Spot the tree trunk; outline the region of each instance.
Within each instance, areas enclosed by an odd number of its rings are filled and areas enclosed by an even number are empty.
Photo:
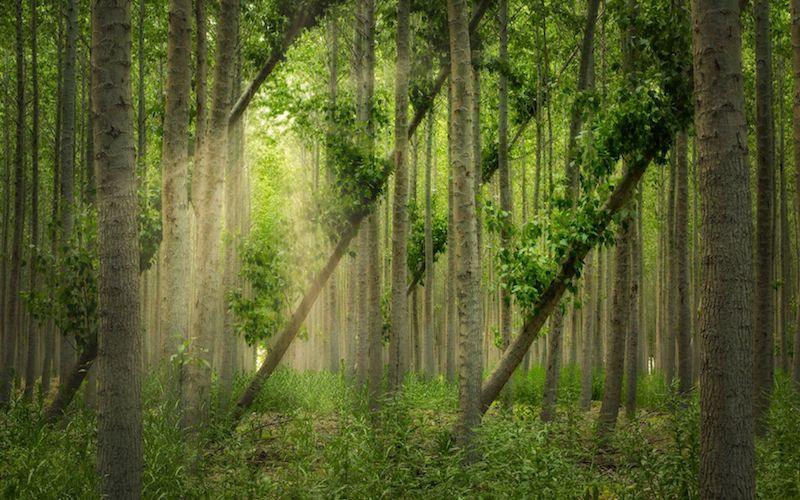
[[[753,5],[756,64],[756,146],[757,153],[756,254],[756,284],[755,297],[753,378],[754,384],[756,431],[762,436],[767,430],[766,416],[774,382],[773,335],[774,316],[773,289],[774,230],[773,217],[774,196],[773,192],[774,176],[774,136],[773,123],[771,46],[769,28],[769,0],[755,0]]]
[[[747,133],[744,109],[739,0],[693,0],[695,119],[699,164],[699,178],[702,207],[701,242],[703,251],[702,266],[703,283],[701,300],[705,309],[700,321],[702,349],[700,383],[700,424],[701,438],[700,461],[700,489],[702,498],[755,498],[755,476],[752,401],[752,367],[753,325],[751,311],[753,292],[751,245],[752,239],[751,204],[747,143],[741,140]]]
[[[596,293],[594,283],[594,275],[593,262],[596,251],[591,251],[584,262],[583,313],[584,317],[581,341],[580,373],[581,379],[580,406],[583,411],[587,411],[591,408],[592,394],[592,368],[593,346],[595,335],[595,311],[593,305],[596,301]]]
[[[606,374],[602,402],[598,419],[598,426],[600,434],[605,436],[613,430],[616,424],[622,391],[623,371],[625,359],[625,353],[626,335],[628,335],[630,310],[629,306],[630,294],[630,253],[629,248],[632,235],[631,227],[632,217],[626,217],[618,229],[616,234],[615,271],[615,277],[612,300],[612,312],[606,358]]]
[[[785,153],[786,149],[784,127],[785,120],[784,91],[785,72],[784,59],[779,59],[778,75],[779,115],[778,119],[779,127],[778,137],[780,138],[779,148],[780,212],[780,266],[781,284],[780,289],[779,344],[780,366],[782,373],[789,374],[789,352],[788,333],[790,329],[790,315],[793,296],[791,243],[790,238],[791,232],[789,222],[788,208],[789,204],[786,183]]]
[[[14,224],[10,274],[5,293],[7,297],[4,321],[5,340],[2,372],[0,372],[0,408],[7,406],[10,401],[11,391],[15,376],[14,369],[18,364],[16,359],[17,344],[21,338],[20,303],[19,296],[21,281],[22,243],[24,223],[25,179],[24,167],[25,135],[26,130],[25,111],[24,50],[23,17],[22,0],[18,0],[16,7],[16,55],[17,109],[14,190]]]
[[[691,390],[692,384],[691,318],[690,299],[689,271],[688,224],[688,148],[687,135],[684,131],[676,135],[676,152],[677,156],[675,164],[676,187],[674,240],[675,264],[673,275],[676,279],[672,286],[676,286],[676,310],[670,312],[677,316],[677,329],[676,333],[677,341],[679,393],[687,396]]]
[[[328,369],[338,374],[340,363],[338,320],[337,303],[336,297],[337,293],[336,272],[330,278],[326,293],[327,297],[327,309],[330,346],[328,362]],[[330,40],[328,59],[329,73],[329,101],[331,108],[328,118],[329,133],[335,133],[335,117],[334,112],[336,108],[338,89],[338,54],[339,50],[338,37],[338,27],[334,19],[328,25]],[[327,180],[330,185],[335,184],[333,154],[329,151],[326,155],[326,168]]]
[[[95,117],[94,140],[97,152],[98,192],[99,302],[98,306],[99,394],[97,465],[102,496],[112,498],[137,498],[141,496],[143,464],[143,444],[140,384],[140,357],[138,279],[137,200],[130,68],[131,58],[131,42],[130,3],[117,0],[96,0],[92,10],[92,88]]]
[[[636,408],[636,397],[639,361],[639,346],[641,339],[641,325],[639,321],[639,280],[642,270],[639,266],[638,254],[640,250],[641,234],[642,228],[639,223],[639,214],[644,207],[635,200],[635,212],[630,219],[630,239],[628,243],[629,259],[629,299],[626,305],[628,309],[628,318],[625,360],[625,376],[626,382],[625,409],[626,417],[630,419],[635,418]],[[641,193],[641,186],[638,192]]]
[[[477,460],[478,452],[474,438],[474,429],[480,422],[481,415],[480,406],[481,362],[480,287],[474,185],[476,181],[472,155],[473,87],[467,7],[464,0],[448,0],[448,18],[450,33],[452,108],[451,142],[452,146],[451,166],[453,178],[453,210],[456,263],[456,277],[455,281],[459,335],[459,405],[460,409],[458,438],[460,445],[465,451],[465,461],[469,463]]]
[[[407,209],[408,199],[408,136],[407,131],[408,85],[410,62],[410,41],[409,28],[410,6],[409,0],[397,0],[397,32],[396,36],[397,56],[395,82],[395,155],[394,190],[392,228],[392,257],[390,349],[389,366],[389,393],[399,390],[409,366],[410,342],[408,328],[407,267],[408,217]]]
[[[191,308],[189,353],[190,361],[184,365],[183,410],[183,428],[196,428],[207,421],[209,405],[214,338],[215,332],[221,331],[220,314],[223,301],[220,262],[220,240],[222,229],[221,214],[222,208],[224,167],[226,160],[228,133],[227,121],[235,59],[240,7],[238,2],[233,0],[222,0],[217,35],[217,46],[210,123],[201,158],[194,171],[191,205],[197,222],[195,251],[193,263],[194,288]]]
[[[795,171],[795,199],[796,231],[800,234],[800,0],[792,0],[791,4],[792,24],[791,28],[792,46],[793,82],[793,143]],[[792,370],[792,378],[795,388],[800,389],[800,307],[798,307],[794,330]],[[800,295],[800,272],[798,272],[797,290]],[[800,246],[798,246],[798,254],[800,257]]]
[[[434,308],[433,304],[435,272],[433,254],[432,221],[432,179],[433,129],[433,113],[429,113],[426,128],[425,192],[425,214],[424,229],[425,249],[424,304],[424,332],[426,347],[426,364],[430,375],[437,374],[437,367],[443,363],[434,364],[434,337],[441,337],[441,332],[437,336],[434,324]],[[438,338],[436,344],[440,361],[444,354],[444,343]]]
[[[500,207],[504,214],[503,218],[509,223],[501,226],[500,242],[501,248],[507,248],[510,243],[510,226],[513,222],[513,202],[510,169],[508,155],[508,85],[506,73],[501,71],[498,77],[499,82],[498,113],[498,160],[500,199]],[[512,326],[512,297],[509,289],[499,282],[500,294],[500,324],[501,350],[505,350],[511,342]],[[499,61],[501,65],[508,65],[508,0],[500,0],[498,17],[499,23]],[[507,390],[507,403],[510,403],[510,386]]]
[[[167,386],[168,396],[176,401],[179,397],[181,388],[180,365],[171,358],[177,354],[180,346],[188,337],[190,257],[188,198],[188,130],[191,75],[191,0],[169,0],[169,32],[168,36],[166,98],[162,155],[162,206],[161,210],[162,224],[161,258],[159,300],[161,331],[164,339],[161,353],[167,367]]]
[[[31,0],[31,73],[33,100],[31,147],[31,221],[30,234],[31,248],[30,263],[36,263],[39,245],[39,203],[38,199],[39,193],[39,95],[37,59],[37,7],[36,0]],[[38,323],[35,319],[31,319],[28,331],[27,348],[26,379],[24,396],[27,402],[32,400],[37,368],[37,347],[40,331]],[[32,294],[37,288],[37,271],[35,265],[29,265],[29,289]]]

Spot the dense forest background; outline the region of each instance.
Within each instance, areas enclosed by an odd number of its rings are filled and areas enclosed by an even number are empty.
[[[0,157],[2,220],[0,224],[0,496],[12,498],[136,497],[426,498],[790,498],[800,496],[800,265],[800,1],[762,0],[447,0],[297,0],[5,0],[0,15]]]

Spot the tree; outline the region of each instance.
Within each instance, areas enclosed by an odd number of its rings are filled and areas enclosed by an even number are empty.
[[[170,388],[170,396],[177,399],[180,394],[180,366],[171,360],[187,337],[189,316],[189,285],[190,261],[187,257],[190,253],[188,207],[188,134],[191,64],[191,0],[170,0],[169,5],[169,25],[167,65],[166,99],[162,153],[162,228],[159,311],[160,327],[163,337],[162,356],[168,365],[167,383]]]
[[[740,139],[747,135],[742,77],[740,9],[738,0],[692,0],[694,51],[695,124],[697,132],[698,162],[702,220],[701,232],[703,285],[701,293],[704,312],[700,320],[701,355],[700,390],[700,488],[702,498],[755,498],[755,483],[752,390],[753,318],[750,307],[753,299],[751,257],[752,226],[747,142]]]
[[[453,179],[453,211],[456,260],[456,281],[457,312],[459,335],[459,441],[466,452],[466,462],[477,460],[477,451],[474,441],[474,430],[480,421],[480,389],[482,369],[479,275],[479,265],[477,253],[477,234],[474,191],[475,175],[472,156],[472,117],[473,95],[469,29],[465,0],[448,0],[448,20],[450,35],[451,84],[452,93],[451,158],[450,163]]]
[[[14,223],[10,273],[5,291],[6,299],[3,323],[5,338],[2,372],[0,372],[0,408],[7,406],[10,401],[10,393],[12,385],[17,347],[17,343],[21,337],[20,304],[19,296],[21,277],[22,245],[24,222],[24,185],[25,180],[24,167],[26,123],[25,118],[24,38],[23,31],[23,15],[22,0],[16,2],[16,81],[17,85],[16,122],[16,139],[14,173]]]
[[[61,183],[60,187],[61,237],[62,246],[69,245],[73,232],[74,218],[75,134],[76,70],[76,48],[78,33],[78,8],[76,0],[68,0],[66,16],[66,38],[61,103],[61,124],[60,153],[59,158],[61,167],[60,178]],[[60,370],[59,375],[60,383],[67,379],[77,357],[77,353],[75,349],[75,339],[71,339],[68,335],[62,335],[60,345]]]
[[[101,496],[112,498],[140,498],[142,490],[143,452],[142,417],[140,386],[141,357],[139,333],[138,241],[137,203],[131,77],[131,23],[130,2],[119,0],[95,0],[92,10],[92,89],[94,109],[94,138],[98,179],[99,316],[99,395],[97,464]]]
[[[677,134],[675,151],[677,156],[675,164],[676,189],[675,206],[674,249],[675,257],[673,261],[676,265],[672,276],[676,278],[676,297],[675,302],[676,310],[671,313],[677,314],[677,345],[679,392],[684,395],[688,395],[692,385],[691,314],[689,275],[688,218],[688,148],[687,135],[684,131]]]
[[[207,420],[210,400],[212,351],[215,333],[221,331],[222,285],[220,262],[220,241],[222,230],[222,213],[224,169],[227,155],[228,129],[228,118],[232,80],[234,69],[240,5],[235,0],[223,0],[220,6],[220,16],[218,22],[216,58],[209,126],[200,160],[194,169],[191,205],[197,221],[195,250],[193,262],[194,288],[190,320],[189,359],[184,366],[183,409],[183,426],[188,429],[196,429]]]
[[[501,71],[498,77],[499,82],[498,125],[498,162],[500,197],[500,205],[504,215],[510,222],[513,217],[511,177],[510,172],[508,154],[508,86],[507,75]],[[500,325],[501,347],[504,351],[511,342],[512,314],[511,293],[501,282],[500,287]],[[499,62],[504,65],[508,65],[508,0],[500,0],[498,9],[499,31]],[[504,225],[500,235],[501,245],[506,248],[510,236]]]
[[[407,267],[406,259],[408,242],[408,127],[408,86],[410,62],[410,0],[397,0],[397,32],[396,36],[397,56],[395,82],[395,154],[394,191],[392,226],[393,233],[392,240],[391,323],[389,358],[389,392],[396,391],[400,386],[409,366],[410,338],[408,330]]]
[[[792,0],[791,5],[792,26],[791,24],[793,80],[794,87],[793,98],[793,137],[795,173],[795,192],[800,194],[800,0]],[[796,388],[800,389],[800,308],[798,308],[795,324],[794,340],[793,342],[792,379]],[[800,196],[795,194],[795,213],[800,215]],[[798,217],[796,230],[800,232],[800,217]],[[800,295],[800,279],[797,289]]]
[[[766,432],[766,415],[774,382],[773,328],[774,324],[773,281],[774,235],[773,213],[774,201],[774,139],[771,46],[769,27],[769,0],[755,0],[753,4],[756,64],[756,153],[757,167],[756,254],[756,282],[755,299],[753,373],[754,386],[756,429],[760,435]]]

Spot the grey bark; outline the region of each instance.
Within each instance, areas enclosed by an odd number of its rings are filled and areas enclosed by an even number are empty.
[[[689,202],[688,183],[688,146],[687,135],[684,131],[676,135],[676,185],[674,243],[675,258],[673,262],[676,264],[673,275],[677,279],[671,286],[675,286],[676,290],[675,311],[671,313],[677,316],[677,327],[676,331],[678,367],[678,386],[680,393],[686,395],[690,392],[692,385],[691,316],[689,271],[688,222],[688,206]]]
[[[738,0],[692,0],[695,107],[702,222],[701,231],[703,285],[701,299],[704,311],[700,320],[700,334],[702,345],[700,383],[700,492],[702,498],[755,499],[755,477],[752,392],[753,300],[751,194],[747,142],[742,139],[747,136],[742,73],[740,12]]]
[[[118,0],[95,0],[92,11],[92,88],[95,118],[94,137],[98,175],[99,323],[98,333],[99,365],[99,392],[97,469],[100,477],[100,492],[103,497],[140,499],[142,490],[143,454],[142,415],[140,386],[141,344],[139,326],[138,242],[137,203],[131,77],[131,23],[130,2]]]
[[[754,0],[753,6],[756,62],[756,150],[757,180],[755,269],[756,273],[753,367],[756,431],[760,436],[766,432],[766,416],[774,383],[773,328],[774,324],[773,281],[774,237],[773,212],[774,202],[774,139],[771,47],[769,19],[769,0]]]

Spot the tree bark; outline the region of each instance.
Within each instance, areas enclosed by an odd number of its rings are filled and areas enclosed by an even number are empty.
[[[328,332],[330,344],[328,367],[333,373],[338,373],[340,362],[337,300],[337,286],[336,273],[332,273],[326,292],[327,298]],[[327,28],[330,39],[328,58],[329,74],[329,102],[331,109],[328,118],[329,133],[335,133],[335,118],[334,111],[337,105],[338,83],[338,58],[339,46],[338,27],[335,20],[331,20]],[[333,155],[330,151],[326,155],[326,171],[328,183],[332,185],[335,181]]]
[[[700,333],[702,345],[700,383],[700,490],[702,498],[755,498],[755,476],[752,398],[753,295],[751,202],[747,142],[742,139],[747,136],[742,76],[740,11],[738,0],[692,0],[695,105],[700,190],[702,206],[701,243],[703,251],[702,266],[703,283],[701,300],[705,311],[700,320]]]
[[[98,190],[99,302],[98,306],[99,396],[97,465],[102,497],[138,499],[141,495],[143,464],[143,444],[140,381],[141,344],[139,326],[138,241],[137,202],[131,78],[131,22],[130,3],[119,0],[95,0],[92,11],[92,88],[95,118],[94,140],[97,154]]]
[[[679,392],[684,395],[688,395],[691,390],[692,382],[691,319],[689,273],[688,220],[688,144],[686,132],[680,132],[676,137],[676,185],[674,242],[675,260],[676,267],[673,274],[676,279],[676,309],[674,313],[677,317],[677,343]]]
[[[459,425],[458,438],[460,445],[465,451],[465,461],[469,463],[477,460],[478,452],[473,430],[480,422],[480,388],[482,371],[481,362],[480,287],[474,185],[476,181],[472,155],[473,99],[473,79],[470,52],[470,40],[466,0],[448,0],[448,21],[450,33],[450,51],[452,102],[452,120],[450,141],[452,145],[451,167],[453,178],[453,210],[456,264],[456,277],[455,281],[459,335]]]
[[[21,338],[20,302],[21,280],[22,245],[24,222],[24,185],[25,177],[24,168],[25,134],[26,130],[25,111],[24,46],[22,0],[16,2],[16,64],[17,100],[14,190],[14,223],[10,273],[5,294],[7,298],[4,319],[5,340],[3,362],[0,373],[0,408],[6,407],[10,403],[11,390],[15,376],[14,369],[19,365],[16,358],[17,344]]]
[[[410,62],[410,0],[397,0],[397,29],[396,38],[397,56],[395,82],[395,141],[394,158],[395,162],[392,228],[392,262],[389,371],[389,393],[395,392],[400,388],[409,366],[410,341],[408,328],[407,267],[406,261],[408,237],[408,130],[408,86]]]
[[[771,46],[769,28],[769,0],[754,0],[753,6],[756,62],[756,148],[757,156],[756,251],[756,282],[755,299],[753,373],[755,405],[756,432],[762,436],[767,430],[766,418],[774,382],[773,327],[774,323],[773,284],[774,234],[773,214],[774,200],[774,127],[773,123]]]
[[[791,27],[793,82],[793,143],[795,171],[795,199],[796,231],[800,234],[800,0],[792,0],[791,7],[792,23]],[[795,388],[800,390],[800,307],[798,307],[794,328],[792,369],[792,378]],[[797,290],[800,295],[800,273],[798,273]],[[800,245],[797,250],[800,257]]]
[[[191,76],[191,0],[169,0],[169,31],[168,35],[166,99],[162,153],[162,206],[161,210],[162,226],[159,311],[163,343],[161,353],[167,367],[167,387],[169,397],[178,400],[181,388],[181,376],[179,364],[171,359],[188,336],[190,259],[188,196],[188,131]]]
[[[32,112],[31,157],[31,214],[30,239],[31,243],[29,273],[29,289],[31,293],[35,292],[38,286],[38,278],[36,266],[39,244],[39,93],[37,48],[37,5],[36,0],[31,0],[31,78],[33,107]],[[28,331],[27,348],[26,379],[24,396],[27,401],[32,401],[37,369],[37,348],[41,331],[37,320],[31,318]]]
[[[625,360],[625,353],[626,336],[630,339],[629,329],[630,311],[629,305],[630,295],[630,242],[632,238],[631,226],[633,222],[631,217],[627,217],[621,223],[617,231],[615,242],[615,276],[612,300],[612,312],[606,359],[606,374],[602,402],[598,419],[598,429],[601,435],[605,436],[613,430],[616,424],[622,391],[623,371]]]
[[[209,407],[211,378],[211,365],[213,358],[214,335],[221,330],[220,315],[223,302],[220,263],[220,240],[222,229],[221,213],[222,209],[224,168],[227,154],[228,130],[227,116],[229,111],[232,79],[234,70],[240,6],[236,0],[222,0],[220,8],[220,15],[217,26],[217,45],[210,122],[200,161],[194,170],[191,205],[197,222],[195,252],[193,262],[194,289],[193,293],[190,322],[189,361],[184,365],[183,408],[183,427],[189,429],[197,429],[207,421]]]

